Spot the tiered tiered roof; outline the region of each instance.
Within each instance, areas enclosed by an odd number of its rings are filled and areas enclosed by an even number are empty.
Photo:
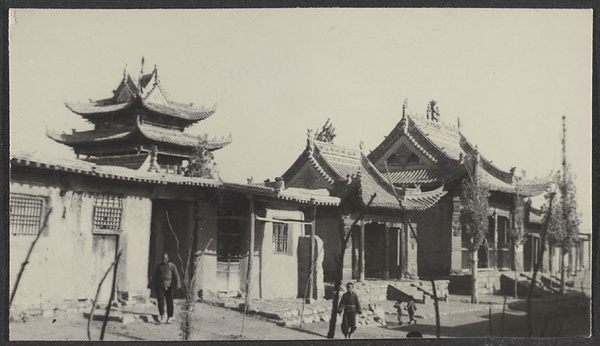
[[[424,192],[415,189],[395,188],[390,185],[384,176],[376,169],[362,152],[309,138],[307,148],[283,176],[286,185],[307,188],[324,187],[331,191],[333,195],[339,196],[344,200],[351,200],[365,206],[373,194],[377,195],[372,203],[370,208],[390,209],[423,210],[432,206],[442,197],[446,194],[442,185],[432,191]],[[305,170],[310,168],[311,172]]]
[[[405,115],[384,140],[368,156],[382,174],[390,179],[397,186],[437,185],[459,180],[467,174],[464,162],[466,157],[478,155],[479,159],[478,176],[489,184],[491,190],[524,196],[534,196],[542,194],[552,179],[550,174],[542,179],[522,180],[515,176],[514,172],[507,172],[495,166],[491,161],[480,155],[476,147],[467,140],[457,127],[416,116]],[[397,166],[390,166],[386,168],[386,162],[392,155],[396,155],[401,146],[404,152]],[[413,152],[415,159],[411,165],[407,158]]]
[[[118,87],[114,90],[111,98],[83,103],[65,102],[66,107],[96,126],[92,131],[74,131],[70,133],[61,133],[47,132],[48,137],[58,142],[72,147],[76,153],[92,156],[91,161],[114,163],[124,161],[127,156],[145,153],[146,157],[156,146],[158,154],[183,158],[189,157],[193,149],[202,143],[206,149],[212,151],[220,149],[231,143],[231,136],[209,139],[207,135],[197,136],[182,132],[188,127],[211,116],[216,111],[216,106],[207,108],[171,101],[162,88],[158,75],[157,67],[149,74],[142,74],[136,83],[126,70]],[[127,165],[135,165],[141,158],[137,158],[132,162],[126,162]]]

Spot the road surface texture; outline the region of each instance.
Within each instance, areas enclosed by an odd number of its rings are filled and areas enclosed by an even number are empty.
[[[240,312],[197,302],[195,309],[192,313],[192,327],[191,340],[284,340],[325,339],[328,329],[328,323],[322,322],[307,324],[302,327],[281,327],[272,322],[257,316],[247,316],[245,324],[244,335],[240,337],[243,317]],[[506,313],[503,318],[502,297],[495,297],[495,304],[484,304],[474,311],[471,304],[463,303],[463,309],[458,308],[457,302],[452,302],[452,309],[446,309],[441,318],[441,337],[450,337],[529,336],[525,300],[509,300]],[[555,298],[535,299],[533,313],[534,336],[588,336],[590,329],[590,312],[589,299],[585,297]],[[87,340],[87,321],[81,312],[69,313],[57,311],[53,317],[37,317],[24,322],[13,322],[9,324],[11,340]],[[177,319],[170,324],[160,324],[153,322],[145,322],[138,317],[130,323],[109,322],[105,339],[110,341],[131,340],[153,340],[158,341],[181,340],[181,310],[177,306],[176,311]],[[383,339],[405,338],[408,332],[414,330],[419,331],[426,337],[435,337],[435,317],[432,313],[423,314],[416,325],[398,325],[396,315],[386,308],[386,316],[387,326],[360,326],[354,335],[356,339]],[[102,321],[93,321],[91,333],[93,340],[98,340]],[[336,328],[336,339],[343,338],[338,324]],[[417,305],[420,310],[432,310],[430,306]],[[492,308],[492,322],[490,331],[489,307]],[[441,309],[445,303],[441,302]]]

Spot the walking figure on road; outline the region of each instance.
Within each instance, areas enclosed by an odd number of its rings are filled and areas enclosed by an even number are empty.
[[[398,324],[401,325],[403,324],[402,319],[403,313],[401,303],[402,305],[402,300],[400,299],[399,298],[395,304],[394,303],[394,308],[396,308],[397,314]]]
[[[164,322],[168,324],[172,318],[174,309],[173,306],[173,296],[174,286],[181,290],[181,282],[178,271],[175,265],[169,261],[169,257],[167,253],[163,253],[162,262],[156,267],[154,279],[153,279],[157,294],[157,301],[160,317],[159,321],[160,323]],[[164,315],[164,305],[166,299],[167,311],[167,317],[165,322]]]
[[[346,338],[351,338],[352,333],[356,330],[356,315],[357,313],[361,314],[362,312],[358,296],[356,294],[353,290],[353,285],[350,281],[347,284],[347,292],[342,295],[338,309],[338,313],[343,313],[342,318],[342,322],[341,326],[342,332]]]
[[[414,314],[417,309],[415,304],[414,297],[410,296],[409,300],[407,304],[406,309],[408,311],[409,319],[410,319],[408,323],[409,324],[414,321],[414,324],[416,324],[416,320],[414,318]]]

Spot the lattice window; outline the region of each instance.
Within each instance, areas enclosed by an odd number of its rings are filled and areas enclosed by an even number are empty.
[[[13,235],[36,235],[40,232],[42,212],[43,210],[44,202],[42,198],[30,197],[26,196],[10,195],[10,230]]]
[[[288,225],[283,223],[273,223],[273,252],[276,254],[287,254],[288,246]]]
[[[111,195],[106,195],[96,195],[93,214],[93,230],[112,231],[118,231],[120,227],[123,209],[122,197]]]

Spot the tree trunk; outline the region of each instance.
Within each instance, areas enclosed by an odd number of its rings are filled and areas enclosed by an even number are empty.
[[[517,299],[518,299],[518,271],[516,269],[518,268],[515,268],[514,283],[514,298]]]
[[[554,248],[551,244],[549,247],[549,262],[548,260],[549,266],[548,268],[550,276],[552,276],[554,272],[553,263],[554,252]]]
[[[333,298],[331,314],[329,324],[329,328],[327,336],[328,339],[333,339],[335,336],[335,331],[337,320],[339,302],[341,285],[343,270],[343,259],[345,247],[344,245],[342,248],[340,259],[337,263],[337,276],[334,285],[334,294]]]
[[[564,263],[565,253],[563,249],[561,247],[560,252],[560,293],[563,294],[565,293],[565,267]]]
[[[471,253],[471,285],[472,289],[471,296],[471,303],[475,304],[478,303],[478,295],[477,278],[478,264],[477,266],[478,258],[478,252],[479,251],[475,250],[474,251],[470,251]]]

